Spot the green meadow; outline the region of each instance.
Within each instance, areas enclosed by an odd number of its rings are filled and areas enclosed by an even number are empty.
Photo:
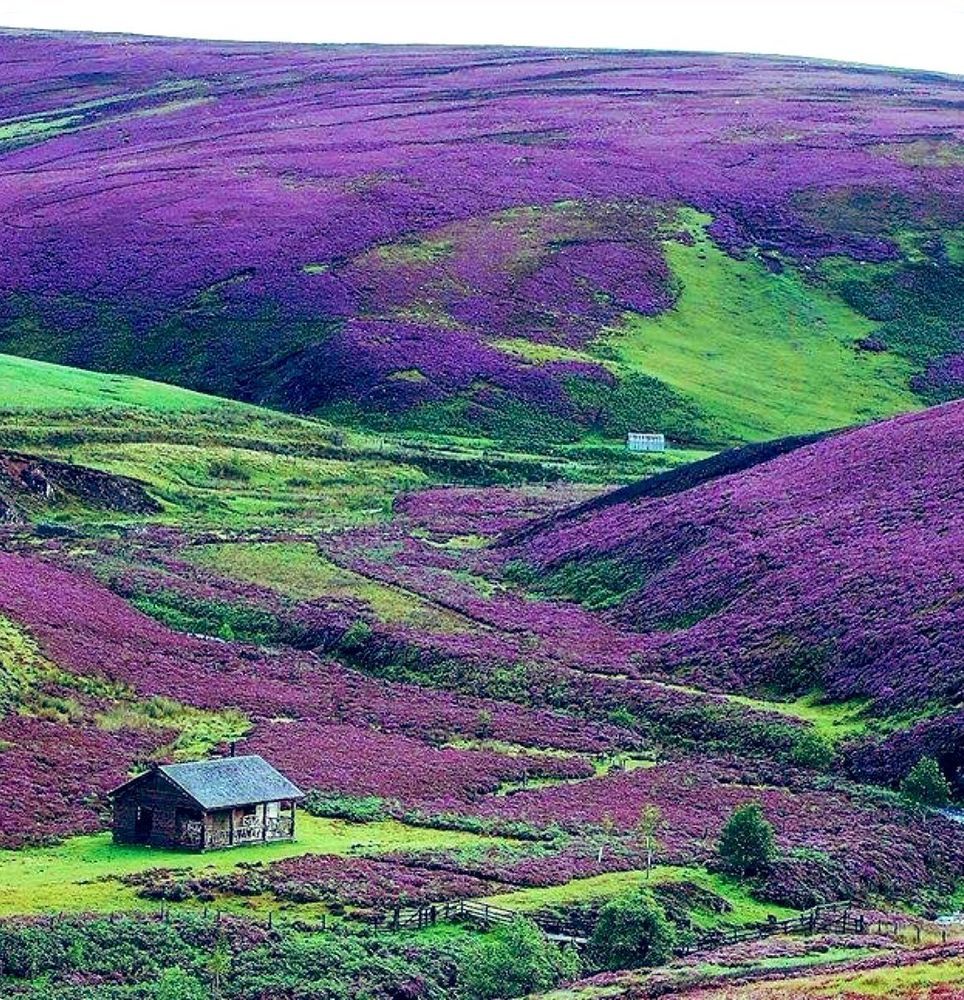
[[[673,308],[653,318],[628,313],[621,324],[602,336],[592,352],[625,368],[655,377],[695,403],[722,442],[767,439],[856,424],[919,408],[921,403],[907,386],[914,369],[896,355],[860,353],[854,345],[875,330],[875,324],[789,265],[774,273],[757,254],[736,260],[716,246],[705,230],[711,217],[686,209],[678,220],[693,239],[692,246],[670,239],[663,244],[678,295]]]
[[[296,842],[252,846],[204,854],[155,849],[142,845],[114,845],[110,833],[72,837],[56,845],[0,851],[0,915],[66,911],[102,911],[157,908],[158,903],[139,898],[134,889],[113,878],[158,868],[195,871],[226,872],[241,864],[270,862],[311,853],[346,855],[397,850],[458,848],[500,841],[470,833],[409,826],[392,820],[355,824],[340,820],[314,817],[302,811],[298,813]]]

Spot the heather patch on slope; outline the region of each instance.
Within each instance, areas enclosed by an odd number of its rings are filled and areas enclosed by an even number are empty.
[[[4,35],[6,100],[0,103],[0,212],[9,225],[1,279],[0,346],[17,354],[174,381],[232,397],[382,426],[514,440],[571,441],[598,434],[612,441],[639,420],[681,441],[708,444],[810,430],[907,409],[960,391],[956,263],[961,170],[954,155],[928,155],[929,142],[954,128],[960,81],[890,72],[751,58],[509,50],[348,49],[144,41],[127,47],[100,38]],[[710,236],[678,226],[677,212],[687,206],[711,220]],[[604,333],[617,358],[591,348]],[[727,323],[707,309],[707,301],[725,306]],[[116,156],[118,130],[124,130],[124,157]],[[905,287],[893,297],[887,278]]]
[[[948,405],[829,438],[742,473],[713,481],[675,496],[626,502],[553,525],[509,552],[533,568],[535,585],[547,592],[603,608],[608,620],[638,631],[638,650],[649,670],[666,670],[727,688],[774,686],[787,692],[821,688],[834,698],[874,697],[880,705],[956,704],[962,696],[964,665],[956,638],[964,624],[961,503],[964,486],[964,405]]]

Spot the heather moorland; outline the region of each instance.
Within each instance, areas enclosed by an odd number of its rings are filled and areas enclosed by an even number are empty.
[[[647,997],[955,997],[964,995],[964,129],[959,78],[760,57],[519,49],[222,44],[125,37],[0,32],[0,994],[21,1000],[376,1000]],[[155,766],[227,754],[259,754],[304,790],[294,840],[199,853],[112,842],[110,790]],[[664,433],[666,451],[628,451],[631,430]]]

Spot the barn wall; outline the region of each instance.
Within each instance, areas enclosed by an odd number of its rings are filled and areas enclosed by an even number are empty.
[[[151,846],[168,848],[178,846],[176,816],[178,808],[191,808],[195,803],[170,781],[156,772],[147,772],[143,777],[114,797],[113,839],[120,843],[137,843],[136,822],[138,807],[153,809],[153,818],[150,836],[147,842]]]
[[[112,830],[114,841],[118,843],[131,843],[136,842],[136,820],[138,803],[135,798],[129,795],[115,798],[113,811]]]

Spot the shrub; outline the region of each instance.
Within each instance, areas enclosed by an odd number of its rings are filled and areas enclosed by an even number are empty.
[[[935,759],[931,757],[922,757],[902,780],[900,787],[902,794],[909,800],[923,805],[937,806],[946,805],[950,797],[950,788]]]
[[[239,482],[246,482],[250,480],[251,474],[244,464],[235,457],[221,460],[216,460],[209,463],[208,472],[211,478]]]
[[[359,650],[368,643],[372,636],[372,629],[370,625],[363,620],[357,620],[345,630],[341,638],[340,643],[341,649],[346,652],[351,652]]]
[[[384,820],[390,815],[388,803],[378,796],[350,796],[311,790],[302,802],[302,808],[311,815],[338,818],[360,823]]]
[[[153,992],[154,1000],[208,1000],[209,994],[200,981],[194,976],[175,966],[164,970],[156,982]]]
[[[670,958],[676,942],[676,932],[661,906],[649,891],[640,890],[611,900],[604,906],[590,940],[589,953],[594,963],[604,970],[661,965]]]
[[[548,940],[535,924],[522,917],[471,944],[467,949],[460,963],[462,994],[469,1000],[491,1000],[495,998],[523,996],[535,991],[550,988],[561,980],[575,978],[580,970],[578,957],[573,951],[560,948]]]
[[[776,855],[773,826],[765,819],[760,803],[748,803],[735,809],[724,826],[717,847],[717,853],[725,868],[741,876],[751,876],[763,873]]]
[[[834,758],[834,749],[830,741],[814,732],[804,732],[795,742],[790,752],[790,759],[795,765],[816,770],[823,770],[829,767]]]

